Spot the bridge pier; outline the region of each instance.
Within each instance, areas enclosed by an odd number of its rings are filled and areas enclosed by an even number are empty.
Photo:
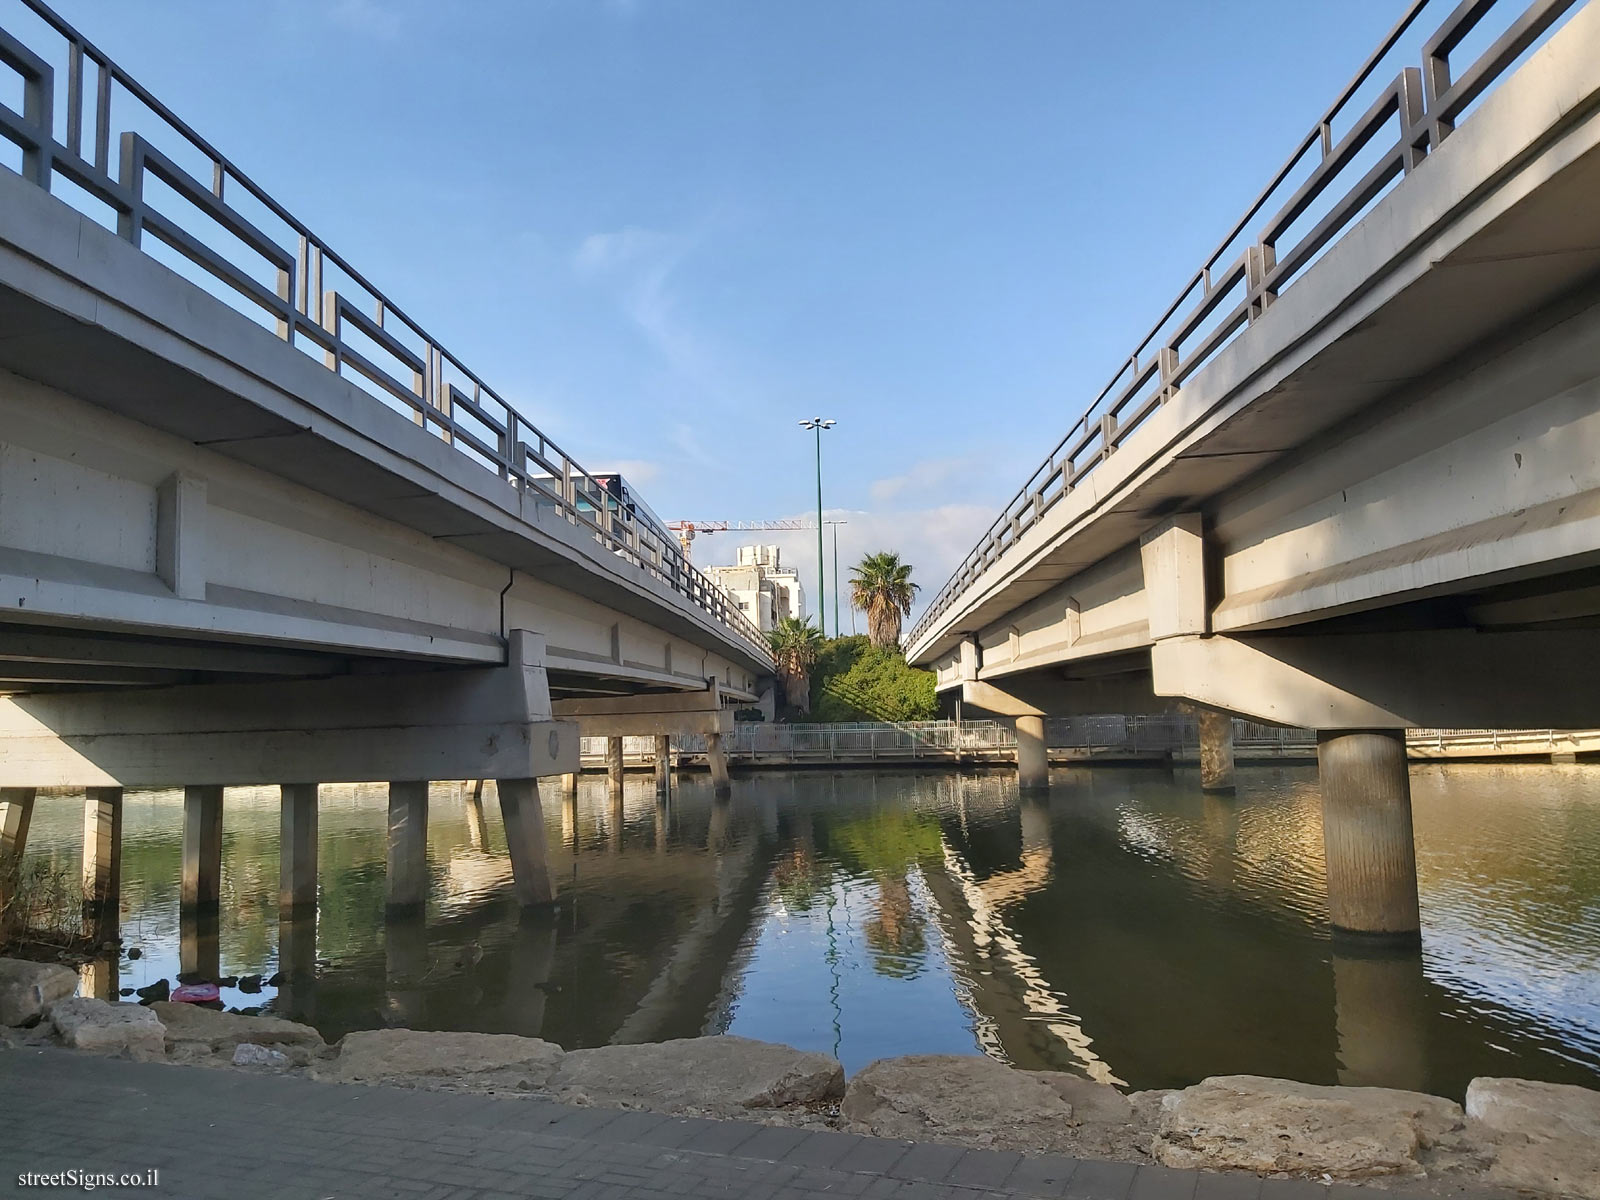
[[[421,911],[425,907],[428,888],[427,851],[428,781],[405,781],[389,783],[386,897],[386,910],[392,914]]]
[[[560,776],[561,788],[564,800],[575,800],[577,795],[579,777],[578,773],[565,773]]]
[[[731,782],[726,754],[723,748],[721,733],[707,733],[705,737],[707,749],[707,758],[716,797],[723,798],[731,795]]]
[[[1322,800],[1329,915],[1334,931],[1401,943],[1414,942],[1421,937],[1410,793],[1404,730],[1389,729],[1319,731],[1318,760]]]
[[[315,914],[318,889],[318,784],[285,784],[281,786],[280,843],[280,876],[279,909],[280,922]]]
[[[487,833],[482,802],[483,780],[478,778],[471,791],[464,795],[464,809],[468,828],[469,842],[472,848],[481,852],[487,850]]]
[[[1049,767],[1045,733],[1045,718],[1041,715],[1018,715],[1015,720],[1017,747],[1016,757],[1019,787],[1025,791],[1047,790],[1049,786]]]
[[[1197,710],[1199,738],[1201,787],[1205,792],[1233,792],[1235,788],[1235,766],[1233,736],[1234,720],[1232,713],[1203,708]]]
[[[526,909],[554,903],[555,893],[549,871],[545,828],[537,779],[498,779],[497,789],[513,872],[514,888],[519,904]]]
[[[667,734],[656,734],[654,740],[654,765],[656,789],[658,796],[665,797],[671,792],[671,736]]]
[[[610,735],[607,739],[607,770],[609,789],[616,794],[620,794],[624,786],[625,771],[623,749],[623,737]]]
[[[180,909],[191,910],[205,907],[214,908],[219,904],[222,854],[222,822],[223,788],[212,784],[185,787],[181,870]]]
[[[0,788],[0,910],[9,902],[11,888],[20,875],[36,792],[34,788]]]
[[[97,787],[86,789],[82,861],[84,904],[86,910],[97,910],[96,918],[117,910],[120,899],[121,841],[123,797],[122,787]]]

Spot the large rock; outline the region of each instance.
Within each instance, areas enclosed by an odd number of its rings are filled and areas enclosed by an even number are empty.
[[[112,1003],[86,997],[74,997],[54,1003],[46,1012],[62,1044],[74,1049],[111,1054],[125,1053],[137,1061],[152,1061],[164,1058],[165,1028],[155,1013],[138,1004]]]
[[[1018,1071],[985,1056],[919,1055],[873,1061],[851,1079],[840,1110],[854,1132],[893,1138],[951,1140],[1022,1150],[1067,1150],[1072,1144],[1073,1107],[1040,1072]]]
[[[488,1089],[544,1086],[564,1054],[558,1045],[538,1039],[502,1034],[386,1029],[348,1033],[339,1044],[339,1056],[317,1073],[343,1082],[388,1082],[421,1086],[462,1085]]]
[[[633,1045],[615,1045],[568,1052],[549,1083],[560,1094],[580,1093],[592,1101],[642,1106],[664,1111],[724,1111],[812,1104],[838,1098],[844,1091],[843,1069],[834,1058],[781,1045],[724,1035]]]
[[[1476,1123],[1475,1132],[1486,1134],[1496,1153],[1488,1173],[1491,1181],[1505,1186],[1558,1195],[1578,1196],[1600,1200],[1600,1092],[1581,1087],[1503,1078],[1477,1078],[1468,1087],[1465,1113]]]
[[[322,1036],[312,1027],[279,1018],[264,1016],[249,1016],[218,1011],[187,1003],[155,1002],[149,1006],[165,1026],[166,1045],[169,1052],[191,1043],[201,1045],[211,1052],[231,1054],[237,1045],[244,1043],[267,1046],[300,1046],[314,1051],[323,1048]]]
[[[1064,1072],[1050,1071],[1031,1071],[1027,1073],[1048,1085],[1072,1107],[1074,1124],[1125,1124],[1134,1120],[1134,1108],[1128,1097],[1113,1087]]]
[[[1465,1119],[1461,1108],[1451,1101],[1418,1093],[1371,1087],[1326,1087],[1252,1076],[1215,1077],[1165,1097],[1152,1154],[1166,1166],[1325,1175],[1340,1179],[1422,1174],[1433,1149],[1456,1146]]]
[[[50,1005],[73,995],[78,985],[78,974],[65,966],[0,957],[0,1026],[20,1026],[42,1016]]]

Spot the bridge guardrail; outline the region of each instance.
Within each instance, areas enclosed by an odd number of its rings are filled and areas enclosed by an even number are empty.
[[[607,488],[266,192],[41,0],[21,1],[62,44],[66,62],[65,114],[56,112],[57,72],[53,60],[0,28],[0,65],[21,78],[22,112],[0,103],[0,138],[21,149],[23,176],[50,192],[58,178],[78,189],[72,200],[99,202],[102,212],[73,204],[91,218],[110,216],[119,236],[150,254],[145,237],[153,238],[218,285],[206,289],[325,365],[520,490],[535,493],[606,548],[647,572],[736,633],[769,663],[767,640],[729,598],[686,559],[671,532],[613,502]],[[113,154],[112,123],[130,125],[140,107],[149,120],[119,132]],[[189,167],[211,176],[205,183]]]
[[[1262,317],[1275,298],[1366,212],[1369,206],[1443,142],[1481,99],[1582,0],[1460,0],[1420,45],[1420,65],[1403,65],[1390,83],[1368,86],[1427,9],[1441,10],[1443,0],[1413,0],[1399,21],[1139,343],[1095,399],[1007,505],[933,599],[906,638],[915,647],[968,588],[1019,544],[1023,534],[1064,498],[1244,328]],[[1478,52],[1465,67],[1451,61],[1462,50]],[[1492,30],[1486,22],[1493,12],[1509,18]]]

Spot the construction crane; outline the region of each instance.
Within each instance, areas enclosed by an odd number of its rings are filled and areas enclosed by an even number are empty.
[[[685,559],[691,559],[691,546],[696,536],[730,531],[803,530],[815,528],[813,523],[804,519],[781,519],[766,521],[688,521],[681,520],[668,522],[666,527],[677,534]]]

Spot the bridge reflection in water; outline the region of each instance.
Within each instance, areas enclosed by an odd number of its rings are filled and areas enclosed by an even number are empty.
[[[547,915],[517,909],[496,805],[475,801],[471,785],[435,785],[429,827],[430,898],[426,915],[384,919],[386,793],[380,786],[323,789],[319,910],[278,921],[276,789],[228,790],[221,910],[211,922],[179,913],[182,792],[131,793],[126,800],[121,932],[140,959],[85,964],[83,990],[107,996],[178,974],[280,976],[278,987],[224,989],[229,1006],[260,1005],[316,1023],[327,1037],[381,1025],[516,1032],[578,1046],[729,1031],[837,1053],[851,1070],[887,1053],[986,1051],[1023,1067],[1063,1069],[1136,1088],[1183,1085],[1212,1073],[1255,1072],[1308,1080],[1413,1087],[1457,1096],[1477,1073],[1600,1084],[1600,798],[1590,767],[1423,765],[1412,770],[1426,947],[1421,954],[1350,946],[1327,935],[1316,772],[1302,767],[1243,769],[1237,799],[1200,796],[1181,772],[1109,767],[1058,772],[1049,798],[1020,801],[1011,775],[777,773],[741,779],[730,802],[690,775],[664,804],[644,778],[614,801],[602,780],[584,781],[576,798],[545,797],[552,868],[564,903]],[[82,806],[75,797],[39,797],[28,854],[76,870]]]

